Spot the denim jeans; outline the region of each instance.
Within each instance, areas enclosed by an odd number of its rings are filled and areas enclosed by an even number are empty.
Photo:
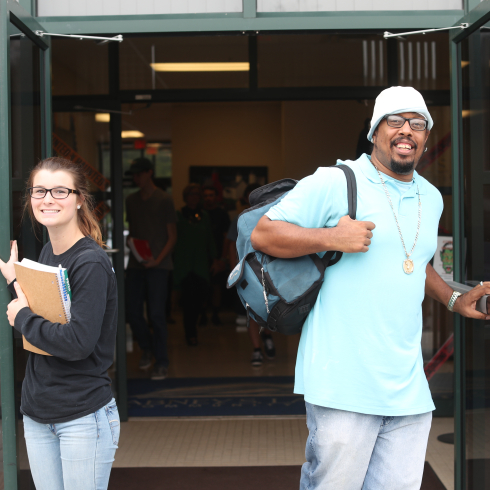
[[[114,398],[107,405],[93,413],[69,422],[50,424],[39,423],[24,415],[23,419],[25,437],[30,467],[36,490],[107,490],[109,478],[115,453],[118,446],[120,430],[120,421],[117,407]]]
[[[147,269],[133,269],[129,268],[126,272],[126,300],[128,320],[139,347],[143,350],[153,352],[156,360],[156,364],[167,368],[169,364],[168,356],[167,337],[166,306],[168,283],[168,270],[155,268]],[[146,299],[147,305],[147,314],[153,330],[153,343],[149,326],[144,317],[144,304]]]
[[[307,424],[309,431],[305,452],[307,462],[302,466],[300,490],[419,490],[421,485],[427,444],[432,418],[432,412],[407,416],[383,416],[369,415],[317,406],[306,402]]]

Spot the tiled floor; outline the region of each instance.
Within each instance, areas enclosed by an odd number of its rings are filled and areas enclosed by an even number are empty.
[[[115,466],[120,467],[170,466],[250,466],[273,465],[295,465],[304,463],[304,446],[307,435],[306,423],[304,417],[278,419],[274,418],[241,418],[165,420],[132,420],[122,425],[120,447],[116,456]]]
[[[429,462],[441,481],[445,486],[447,490],[454,490],[454,445],[440,442],[436,438],[442,434],[452,433],[454,430],[454,418],[433,418],[431,432],[429,438],[426,456],[426,460]]]

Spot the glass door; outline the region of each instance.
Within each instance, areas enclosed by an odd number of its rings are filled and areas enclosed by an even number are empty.
[[[0,7],[0,18],[7,29],[0,32],[0,88],[0,106],[2,122],[0,126],[0,145],[2,149],[0,172],[0,207],[5,211],[0,220],[0,251],[3,261],[8,259],[11,238],[18,241],[20,257],[37,260],[43,241],[42,232],[35,235],[28,219],[22,219],[25,193],[24,187],[29,171],[37,162],[50,155],[51,141],[49,44],[34,32],[43,28],[20,7],[17,1],[6,0]],[[10,490],[21,488],[31,488],[31,478],[19,412],[21,383],[24,376],[27,354],[23,349],[21,335],[16,335],[3,315],[0,321],[0,343],[1,347],[0,364],[2,408],[3,488]],[[10,300],[10,294],[2,288],[1,304],[3,308]]]
[[[452,91],[454,202],[455,248],[455,281],[473,287],[481,281],[490,281],[490,71],[490,6],[485,2],[469,16],[470,27],[451,39],[452,63]],[[490,487],[490,322],[467,319],[456,316],[455,321],[455,438],[456,445],[455,490],[482,490]]]

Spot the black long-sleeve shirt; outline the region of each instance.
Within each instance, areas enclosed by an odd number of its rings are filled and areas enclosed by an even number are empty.
[[[52,355],[48,356],[30,353],[22,387],[21,412],[39,423],[56,423],[70,421],[94,412],[107,404],[112,399],[111,382],[107,372],[113,361],[117,323],[117,290],[115,274],[110,261],[101,247],[89,237],[84,237],[62,255],[54,255],[51,244],[47,242],[38,258],[40,263],[57,267],[61,264],[67,270],[72,292],[71,319],[67,324],[53,323],[34,313],[27,307],[20,310],[16,317],[14,326],[30,343]],[[13,283],[8,288],[13,292]]]

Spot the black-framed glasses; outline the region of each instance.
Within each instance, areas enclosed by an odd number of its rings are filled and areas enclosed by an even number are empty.
[[[427,127],[427,120],[420,118],[405,118],[401,116],[397,115],[389,115],[385,116],[388,126],[395,128],[399,128],[403,127],[406,121],[408,121],[411,129],[415,131],[424,131]]]
[[[79,195],[81,193],[77,190],[71,189],[64,187],[56,187],[51,189],[47,189],[42,187],[37,186],[35,187],[31,187],[27,189],[31,197],[35,199],[41,199],[45,197],[48,191],[54,199],[66,199],[71,193]]]

